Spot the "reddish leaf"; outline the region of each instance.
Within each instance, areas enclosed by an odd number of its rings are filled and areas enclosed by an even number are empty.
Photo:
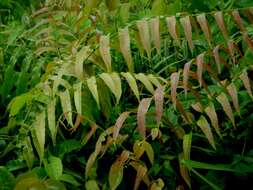
[[[179,73],[177,72],[173,73],[172,72],[170,79],[171,77],[171,94],[172,102],[175,109],[176,107],[176,103],[177,97],[176,99],[177,93],[177,88],[179,80]]]
[[[201,87],[202,85],[202,76],[204,64],[204,57],[205,53],[201,53],[203,54],[198,55],[196,59],[197,65],[197,72],[198,80]]]
[[[145,138],[146,136],[146,126],[145,124],[146,114],[151,103],[152,99],[153,98],[145,98],[143,99],[142,99],[139,105],[137,115],[137,122],[138,126],[137,129],[139,132],[142,138]]]
[[[207,20],[205,15],[204,13],[197,16],[197,18],[198,23],[199,23],[202,30],[203,31],[206,38],[210,46],[211,46],[211,35]]]
[[[236,23],[242,32],[246,32],[246,28],[244,27],[243,22],[238,11],[239,10],[233,10],[232,13],[232,15]]]
[[[115,125],[114,124],[113,138],[115,141],[117,137],[118,137],[120,129],[121,129],[124,122],[127,118],[129,116],[130,112],[123,112],[118,118]]]
[[[253,101],[253,97],[250,84],[250,81],[248,77],[247,71],[244,71],[240,76],[240,78],[243,82],[245,89],[246,87],[247,92],[252,99]]]
[[[160,42],[161,44],[160,40],[159,21],[159,17],[154,17],[156,18],[152,18],[150,21],[151,29],[151,34],[152,40],[154,43],[156,49],[159,55],[160,55],[161,52],[160,47]]]
[[[217,67],[218,72],[220,75],[221,71],[221,56],[220,58],[219,50],[220,46],[218,44],[213,50],[213,56],[214,56]]]
[[[180,45],[180,41],[177,30],[176,25],[176,17],[174,16],[170,16],[172,17],[167,17],[166,19],[168,30],[173,39],[177,42],[178,45]]]
[[[192,36],[192,28],[190,18],[191,17],[187,16],[185,17],[180,19],[180,21],[183,27],[185,36],[187,40],[188,44],[190,48],[191,52],[193,52],[194,46],[193,47]]]
[[[225,39],[228,39],[229,38],[228,34],[224,21],[223,16],[221,11],[217,12],[215,12],[214,17],[218,26],[222,33]]]
[[[192,61],[192,60],[188,62],[184,65],[183,76],[183,83],[185,94],[186,97],[187,95],[188,86],[189,76],[190,68]]]
[[[156,118],[157,126],[161,125],[160,124],[161,119],[162,117],[163,111],[164,95],[164,91],[165,87],[163,86],[161,86],[157,88],[154,95],[155,106],[156,112]]]
[[[209,118],[211,122],[212,125],[217,133],[217,134],[221,136],[219,127],[218,122],[218,118],[216,113],[215,108],[213,104],[214,103],[210,103],[210,105],[205,108],[205,112]]]
[[[232,84],[231,82],[231,84],[227,86],[227,89],[229,94],[232,99],[233,104],[235,108],[235,109],[240,116],[240,107],[238,101],[238,95],[236,87],[233,82]]]

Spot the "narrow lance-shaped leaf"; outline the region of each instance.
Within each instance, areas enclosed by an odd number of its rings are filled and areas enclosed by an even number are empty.
[[[115,89],[115,94],[117,102],[118,104],[121,97],[122,93],[121,80],[119,74],[115,72],[111,73],[110,75],[114,83]]]
[[[246,28],[244,27],[243,22],[238,11],[239,10],[233,10],[232,13],[232,15],[236,23],[242,32],[246,32]]]
[[[189,134],[185,134],[183,138],[183,150],[184,158],[185,160],[189,160],[190,158],[191,147],[192,139],[192,133],[190,132]]]
[[[75,71],[76,76],[80,79],[83,79],[83,64],[84,60],[88,57],[87,53],[88,51],[88,47],[86,46],[84,46],[76,55]]]
[[[121,153],[121,154],[119,158],[112,164],[109,173],[109,180],[110,188],[111,190],[115,190],[120,184],[123,178],[123,170],[124,164],[127,160],[129,156],[129,152],[125,150]]]
[[[179,162],[179,165],[180,173],[182,177],[188,186],[191,188],[191,179],[189,175],[189,171],[186,166],[184,166],[181,162],[182,159],[183,161],[184,157],[184,153],[180,153],[182,154],[179,154],[178,158]]]
[[[139,73],[135,75],[135,78],[143,83],[146,88],[149,92],[151,92],[152,95],[154,93],[154,89],[152,84],[149,80],[149,79],[146,75],[142,73]]]
[[[79,115],[82,115],[82,82],[78,82],[80,83],[75,84],[73,88],[74,88],[74,101],[77,112]]]
[[[243,39],[246,43],[253,54],[253,42],[249,36],[247,32],[244,32],[243,35]]]
[[[151,74],[146,75],[148,76],[150,82],[152,83],[157,87],[161,86],[161,84],[158,79],[158,78]]]
[[[161,119],[162,117],[163,111],[164,95],[164,91],[165,87],[163,86],[161,86],[157,88],[154,95],[155,106],[156,114],[156,118],[157,126],[161,125],[160,124]]]
[[[105,83],[114,95],[115,95],[117,103],[119,102],[121,95],[122,91],[121,90],[121,85],[117,88],[115,84],[113,79],[110,74],[106,73],[103,73],[99,75],[100,77]],[[117,80],[117,75],[114,75],[115,80]]]
[[[192,60],[188,62],[184,65],[183,76],[183,83],[185,94],[185,98],[187,96],[188,86],[189,76],[190,68],[192,61]]]
[[[219,136],[221,136],[220,131],[220,129],[218,123],[218,118],[216,113],[215,108],[212,102],[211,104],[210,102],[209,107],[208,105],[205,109],[205,112],[209,118],[211,122],[212,125]]]
[[[122,72],[121,74],[127,81],[130,87],[134,93],[136,97],[138,100],[139,102],[140,98],[140,97],[137,84],[135,79],[131,74],[127,72],[128,73],[124,73]]]
[[[180,45],[180,41],[177,30],[176,21],[176,17],[174,16],[170,16],[172,17],[167,17],[166,19],[168,30],[173,39],[177,42],[178,45]]]
[[[241,75],[240,74],[240,78],[243,82],[245,89],[246,87],[247,92],[252,99],[253,101],[253,97],[250,84],[250,81],[248,77],[247,71],[243,71]]]
[[[220,75],[221,71],[221,56],[220,58],[219,50],[220,46],[218,44],[213,50],[213,56],[214,56],[217,67],[218,72]]]
[[[142,21],[137,21],[137,27],[139,31],[139,36],[143,47],[147,53],[149,59],[151,59],[151,46],[150,44],[151,42],[149,28],[147,20],[140,20]]]
[[[137,130],[138,130],[140,134],[143,139],[146,137],[146,126],[145,122],[146,118],[146,114],[151,103],[152,99],[153,98],[146,98],[142,99],[139,105],[137,113],[137,123],[138,125]]]
[[[160,48],[161,44],[160,39],[160,30],[159,21],[159,17],[154,17],[156,18],[152,18],[150,21],[151,30],[151,34],[152,40],[159,55],[161,54],[161,50]]]
[[[127,118],[129,116],[130,112],[123,112],[118,118],[115,125],[114,124],[113,138],[115,141],[117,137],[118,137],[120,129],[122,128],[123,124]]]
[[[134,67],[131,53],[130,42],[129,32],[128,27],[123,28],[125,29],[119,29],[119,37],[120,49],[122,53],[125,60],[126,60],[129,72],[134,72]]]
[[[48,125],[52,140],[55,145],[56,142],[56,138],[57,130],[56,121],[55,114],[56,100],[54,99],[53,98],[47,106],[47,113]]]
[[[133,161],[129,164],[134,167],[134,168],[137,172],[136,176],[133,190],[137,190],[138,189],[140,184],[142,180],[146,174],[148,170],[147,171],[147,167],[145,165],[135,161]]]
[[[73,126],[72,115],[72,110],[71,101],[70,94],[68,89],[67,88],[64,92],[60,92],[59,94],[61,102],[62,109],[65,116],[69,124],[69,125]]]
[[[226,114],[231,121],[234,127],[235,127],[235,122],[232,109],[230,104],[225,93],[222,92],[216,99],[217,99],[217,100],[221,105]]]
[[[199,23],[202,30],[203,31],[206,38],[210,46],[211,46],[211,39],[212,41],[210,30],[208,24],[208,22],[206,18],[206,16],[204,13],[197,16],[197,22]]]
[[[235,83],[231,83],[231,84],[227,86],[227,89],[229,94],[232,99],[233,104],[235,108],[235,109],[240,116],[240,107],[238,101],[238,93],[235,85],[233,84]]]
[[[229,38],[227,30],[224,22],[223,15],[221,11],[217,11],[219,12],[215,12],[214,15],[215,20],[225,39],[227,40]]]
[[[185,17],[180,19],[180,21],[183,27],[185,36],[191,51],[192,52],[193,52],[194,46],[193,47],[192,36],[192,28],[190,18],[191,17],[187,16]]]
[[[93,76],[88,79],[87,80],[87,85],[90,91],[98,106],[98,108],[100,108],[99,99],[98,91],[97,86],[96,80],[95,76]]]
[[[171,77],[171,94],[172,102],[175,109],[176,107],[176,101],[177,97],[176,99],[177,95],[177,88],[179,80],[179,72],[174,72],[176,73],[172,73],[170,79]]]
[[[205,53],[201,53],[203,54],[198,55],[196,59],[197,65],[197,72],[198,80],[201,87],[202,85],[202,77],[204,65],[204,57]]]
[[[45,141],[45,111],[42,111],[42,112],[36,115],[36,118],[34,124],[33,122],[32,136],[33,142],[40,159],[40,161],[42,161],[44,157]]]
[[[146,153],[148,157],[151,164],[153,164],[154,160],[154,151],[151,145],[151,144],[146,141],[143,141],[141,144],[141,145]]]
[[[208,122],[204,116],[200,116],[199,121],[198,119],[197,124],[201,129],[203,133],[204,133],[207,138],[207,139],[213,148],[216,149],[214,140],[212,132],[210,126]]]
[[[99,44],[99,50],[103,60],[107,69],[107,72],[111,72],[112,71],[111,64],[111,60],[110,47],[110,43],[109,39],[110,40],[108,35],[106,36],[105,37],[104,35],[100,37]]]

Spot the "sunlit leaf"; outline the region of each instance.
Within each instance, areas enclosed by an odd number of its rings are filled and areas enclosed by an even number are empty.
[[[143,83],[146,88],[149,92],[151,92],[152,95],[154,93],[154,89],[152,84],[149,80],[149,79],[146,75],[142,73],[137,73],[139,74],[135,74],[135,78]]]
[[[238,93],[236,87],[234,83],[231,83],[231,84],[227,86],[227,89],[229,94],[232,99],[233,104],[235,108],[235,109],[240,116],[240,107],[238,101]]]
[[[135,79],[131,74],[127,72],[128,73],[124,73],[122,72],[121,74],[127,81],[130,87],[134,93],[136,97],[138,100],[139,102],[140,98],[138,87]]]
[[[80,83],[74,84],[73,89],[74,87],[74,101],[77,112],[77,113],[81,115],[82,113],[82,82],[78,82]]]
[[[54,156],[50,156],[47,161],[45,158],[44,163],[45,169],[47,173],[51,179],[59,180],[63,173],[63,167],[62,162],[60,158]]]
[[[97,104],[98,108],[100,108],[99,99],[98,91],[97,86],[96,80],[95,76],[93,76],[88,79],[87,80],[87,85],[91,93]]]
[[[151,164],[153,164],[154,160],[154,151],[151,145],[151,144],[146,141],[143,141],[141,144],[141,145],[146,153],[148,157]]]
[[[203,31],[206,38],[210,46],[211,46],[211,39],[212,41],[209,25],[208,27],[208,22],[206,18],[206,15],[203,13],[201,14],[196,17],[199,24],[202,30]]]
[[[56,121],[55,114],[56,100],[54,99],[53,98],[47,106],[47,113],[48,125],[52,140],[55,145],[56,142],[56,138],[57,130]]]

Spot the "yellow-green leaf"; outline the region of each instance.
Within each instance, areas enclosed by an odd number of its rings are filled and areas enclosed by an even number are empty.
[[[151,145],[151,144],[146,141],[143,141],[141,144],[141,145],[146,153],[148,157],[150,162],[151,162],[152,165],[154,161],[154,151]]]
[[[218,97],[216,97],[217,100],[221,105],[226,114],[231,121],[234,127],[235,127],[235,120],[234,118],[232,109],[227,97],[225,93],[222,92]]]
[[[219,136],[221,136],[220,131],[220,129],[218,123],[218,118],[216,113],[215,108],[212,102],[211,104],[210,102],[209,107],[208,105],[205,109],[205,112],[209,118],[211,122],[212,125]]]
[[[207,139],[213,148],[216,149],[214,140],[212,131],[211,130],[210,126],[208,122],[204,116],[200,116],[199,121],[198,119],[197,124],[200,128],[207,138]]]
[[[149,92],[151,92],[152,95],[154,93],[154,89],[152,84],[149,80],[149,79],[146,75],[142,73],[137,73],[139,74],[135,74],[135,78],[143,83],[143,84]]]
[[[126,73],[122,72],[121,74],[127,81],[130,87],[138,100],[139,102],[140,98],[140,97],[137,84],[135,78],[128,72]]]
[[[98,91],[97,86],[96,80],[95,76],[93,76],[88,79],[87,80],[87,85],[91,93],[97,104],[98,108],[100,108],[99,99]]]
[[[183,138],[183,152],[184,158],[185,160],[189,160],[190,158],[191,147],[192,139],[192,133],[190,132],[189,134],[185,134]]]

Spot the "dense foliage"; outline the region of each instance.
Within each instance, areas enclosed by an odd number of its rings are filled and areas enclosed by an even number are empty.
[[[42,1],[0,0],[0,7],[0,190],[61,189],[85,189],[89,190],[106,189],[148,189],[152,190],[169,189],[234,189],[245,188],[251,184],[253,169],[253,96],[252,92],[253,80],[253,2],[249,0],[216,0],[204,1],[173,0],[48,0]]]

